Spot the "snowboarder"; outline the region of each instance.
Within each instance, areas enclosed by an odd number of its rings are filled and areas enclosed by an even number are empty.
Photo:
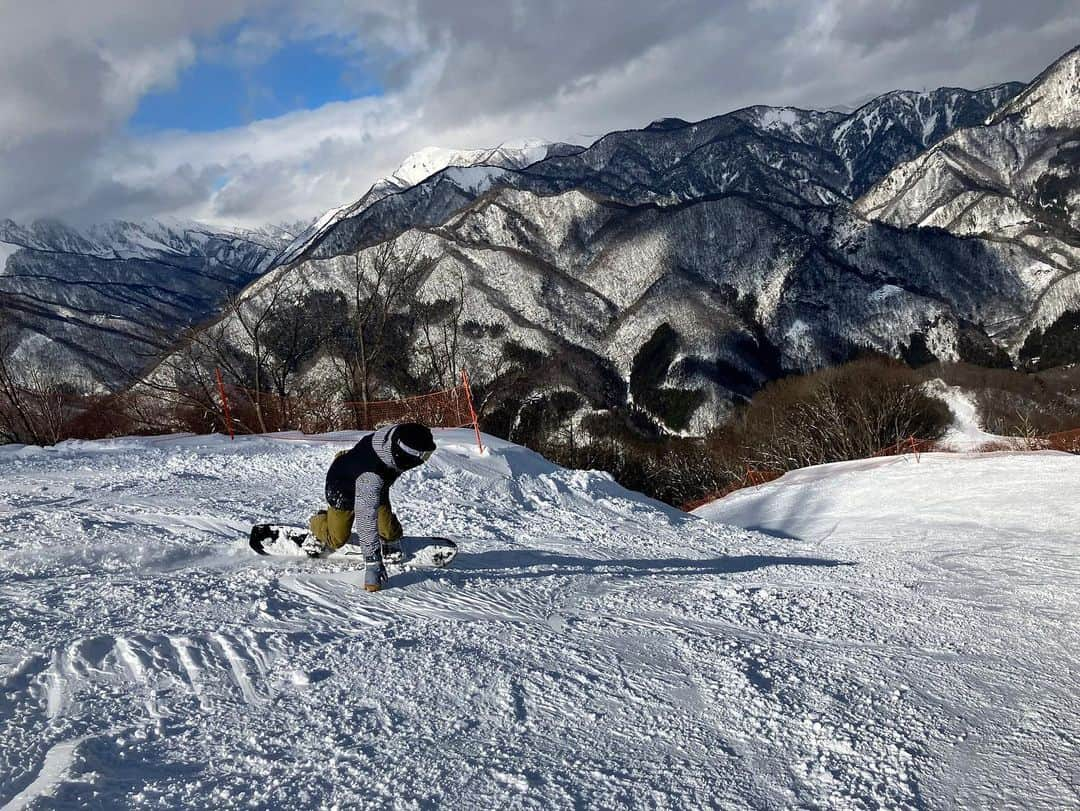
[[[300,548],[313,558],[338,549],[348,541],[354,528],[365,559],[364,589],[371,592],[379,591],[387,579],[383,555],[400,551],[401,526],[390,505],[389,489],[401,474],[424,463],[436,449],[431,431],[420,423],[412,422],[386,426],[363,438],[352,449],[338,453],[327,472],[325,490],[328,508],[313,515],[309,522],[310,534]]]

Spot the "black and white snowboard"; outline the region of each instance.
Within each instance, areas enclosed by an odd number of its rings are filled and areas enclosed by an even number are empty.
[[[384,556],[384,562],[388,565],[406,568],[442,568],[449,565],[457,553],[457,545],[449,539],[438,537],[403,537],[400,543],[400,552],[388,553]],[[249,545],[257,554],[279,556],[305,556],[299,547],[311,535],[307,529],[293,526],[270,524],[258,524],[253,526],[249,535]],[[332,554],[364,558],[362,550],[358,544],[347,543]]]

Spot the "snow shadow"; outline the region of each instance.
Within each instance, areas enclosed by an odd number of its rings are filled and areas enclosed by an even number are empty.
[[[450,572],[454,577],[499,580],[531,579],[559,575],[590,573],[637,575],[646,574],[692,576],[749,572],[771,567],[790,566],[838,567],[857,565],[853,561],[801,556],[737,555],[698,559],[688,558],[600,559],[533,550],[527,551],[500,551],[475,553],[459,553]]]

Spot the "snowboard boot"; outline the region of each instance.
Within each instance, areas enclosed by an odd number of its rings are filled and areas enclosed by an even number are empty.
[[[384,563],[379,555],[365,556],[364,589],[369,592],[378,592],[384,585],[388,579]]]

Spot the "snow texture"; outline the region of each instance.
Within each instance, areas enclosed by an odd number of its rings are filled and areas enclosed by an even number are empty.
[[[936,808],[1075,808],[1080,798],[1080,700],[1075,675],[1080,664],[1080,628],[1075,620],[1080,591],[1080,550],[1075,533],[1080,513],[1073,494],[1080,479],[1080,458],[1065,454],[1004,452],[978,455],[939,453],[846,462],[795,471],[772,483],[734,493],[697,511],[701,516],[786,538],[818,555],[854,561],[851,581],[838,582],[835,571],[817,570],[814,587],[787,581],[773,590],[777,606],[765,630],[771,643],[788,640],[772,680],[781,684],[792,675],[821,692],[822,706],[806,709],[807,737],[817,738],[824,755],[812,771],[827,784],[843,786],[846,778],[834,768],[837,753],[881,757],[868,771],[883,770],[912,793],[884,804]],[[777,724],[783,737],[797,727],[790,719]],[[873,736],[892,737],[897,748],[891,751]],[[852,805],[849,798],[831,797],[833,805]],[[792,804],[813,805],[813,799],[803,796]],[[824,669],[820,679],[803,671]]]
[[[0,807],[274,807],[649,808],[1067,806],[1077,802],[1077,558],[1074,550],[1076,458],[1054,455],[894,459],[791,474],[767,489],[741,493],[707,509],[709,515],[767,531],[746,531],[681,513],[619,487],[604,473],[563,470],[524,449],[487,437],[488,452],[477,454],[469,431],[438,431],[436,456],[398,482],[391,496],[408,533],[446,535],[462,545],[452,570],[397,575],[387,591],[366,595],[355,561],[257,558],[245,545],[252,522],[301,518],[318,504],[329,459],[359,435],[260,438],[166,437],[0,448]]]

